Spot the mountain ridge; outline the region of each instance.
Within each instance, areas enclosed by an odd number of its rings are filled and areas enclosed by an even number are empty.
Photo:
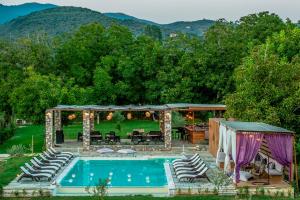
[[[94,22],[101,23],[105,28],[113,24],[117,24],[128,27],[135,35],[142,34],[146,26],[151,25],[159,26],[164,36],[169,36],[170,34],[182,32],[183,33],[193,35],[202,36],[206,29],[215,22],[211,20],[200,20],[187,22],[181,21],[168,24],[160,24],[150,21],[138,18],[122,13],[101,13],[97,11],[86,8],[67,6],[57,6],[55,7],[32,12],[24,16],[20,16],[4,24],[0,25],[0,37],[11,37],[16,38],[39,32],[44,32],[50,35],[58,35],[63,33],[70,32],[82,25]]]
[[[108,12],[106,13],[102,13],[105,15],[109,17],[121,20],[137,20],[144,23],[151,25],[160,25],[160,24],[149,20],[143,19],[138,18],[124,13],[118,12]]]
[[[31,2],[33,3],[26,3],[18,5],[8,5],[0,4],[0,24],[2,24],[10,21],[20,16],[24,16],[33,12],[43,10],[45,9],[57,7],[56,5],[47,3],[46,4]]]

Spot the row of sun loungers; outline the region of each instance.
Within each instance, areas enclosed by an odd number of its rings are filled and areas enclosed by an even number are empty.
[[[72,153],[68,152],[59,152],[54,149],[54,148],[50,148],[46,151],[45,151],[39,155],[39,159],[38,157],[34,157],[30,160],[31,164],[25,162],[25,166],[20,167],[22,172],[20,176],[18,177],[17,181],[19,181],[24,178],[31,178],[32,180],[39,181],[43,178],[47,179],[49,181],[53,178],[62,167],[68,164],[72,160],[74,156]]]
[[[203,178],[209,179],[206,174],[206,173],[209,168],[201,158],[199,154],[196,154],[192,156],[193,157],[182,159],[177,159],[172,162],[173,167],[175,172],[175,174],[179,181],[181,181],[185,180],[191,182],[192,182],[197,179]]]

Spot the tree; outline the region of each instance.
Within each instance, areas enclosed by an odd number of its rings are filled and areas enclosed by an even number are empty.
[[[121,112],[117,111],[113,113],[112,121],[116,123],[116,128],[120,133],[122,129],[121,127],[121,123],[125,120],[125,118],[122,114]]]
[[[93,98],[95,98],[95,103],[99,105],[110,105],[115,103],[116,96],[115,93],[114,86],[112,83],[112,78],[107,71],[100,66],[95,69],[94,76]]]
[[[259,44],[264,43],[268,37],[275,33],[277,33],[286,28],[285,24],[279,16],[273,13],[269,14],[271,13],[267,12],[261,12],[257,14],[252,14],[242,17],[239,21],[239,26],[237,26],[237,30],[240,36],[246,44],[250,42],[251,46]]]
[[[160,68],[161,64],[161,47],[160,43],[149,37],[143,36],[139,36],[133,43],[129,48],[128,53],[118,58],[117,70],[118,78],[116,85],[116,90],[118,94],[117,103],[122,104],[144,104],[148,102],[155,103],[159,101],[156,95],[159,93],[160,87],[157,92],[152,91],[156,89],[157,80],[155,78]]]
[[[200,81],[201,77],[201,73],[199,73],[202,69],[201,63],[199,62],[203,49],[202,43],[200,39],[195,37],[191,37],[184,35],[179,35],[174,38],[170,38],[164,43],[163,48],[162,59],[162,63],[157,75],[157,79],[160,85],[160,91],[157,93],[160,94],[160,103],[181,102],[194,102],[198,95],[194,91],[200,89],[202,81]]]
[[[261,121],[293,129],[300,126],[299,122],[293,111],[299,106],[300,98],[300,51],[296,49],[300,47],[300,30],[297,28],[281,32],[268,39],[266,43],[255,48],[248,57],[245,58],[241,66],[236,69],[234,76],[237,91],[230,95],[228,95],[225,102],[228,108],[226,116],[248,121]]]
[[[32,68],[27,68],[27,78],[25,78],[24,82],[13,90],[10,96],[10,103],[16,115],[21,117],[25,119],[29,119],[36,123],[40,123],[45,119],[43,114],[47,108],[55,107],[60,101],[61,80],[53,75],[41,75],[35,72],[34,72]]]
[[[145,26],[144,30],[144,34],[148,36],[158,40],[161,41],[162,39],[162,34],[161,30],[158,26],[154,25],[149,25]]]
[[[100,24],[96,23],[86,25],[82,26],[68,39],[61,45],[57,51],[56,60],[56,69],[59,73],[61,75],[74,78],[76,84],[80,84],[82,86],[88,86],[92,85],[93,76],[92,74],[95,68],[96,64],[101,56],[108,54],[108,43],[104,41],[106,41],[104,32],[106,31]]]
[[[234,91],[234,83],[232,79],[232,75],[234,70],[241,62],[242,58],[246,55],[247,49],[245,43],[241,41],[240,36],[236,32],[235,24],[228,22],[224,20],[218,20],[213,26],[209,28],[205,35],[204,48],[205,50],[202,63],[206,66],[206,70],[202,72],[206,75],[203,78],[205,82],[205,85],[208,91],[207,94],[218,101],[222,100],[225,95],[226,94]]]

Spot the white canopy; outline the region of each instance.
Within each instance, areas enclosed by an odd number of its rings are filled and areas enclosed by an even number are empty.
[[[234,162],[236,161],[236,133],[235,131],[228,128],[225,125],[221,124],[220,123],[219,134],[219,145],[217,153],[216,162],[219,167],[220,162],[224,162],[224,172],[228,173],[229,172],[231,171],[230,159],[230,155]]]

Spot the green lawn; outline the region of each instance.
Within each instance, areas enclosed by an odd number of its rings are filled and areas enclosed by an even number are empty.
[[[32,141],[32,137],[33,135],[34,147],[34,151],[36,152],[40,152],[42,149],[44,142],[44,126],[40,125],[32,125],[28,126],[22,127],[17,128],[15,135],[11,138],[4,142],[4,144],[0,145],[0,153],[6,153],[7,149],[9,149],[12,145],[21,144],[22,144],[28,147],[31,145]]]
[[[0,187],[2,187],[6,185],[18,175],[16,174],[20,174],[20,170],[19,167],[30,160],[30,157],[14,157],[16,158],[11,158],[6,161],[1,161],[0,164]]]
[[[152,130],[159,130],[159,123],[151,120],[126,120],[121,123],[121,130],[120,134],[116,128],[115,129],[116,125],[117,124],[111,121],[102,121],[98,124],[95,123],[95,130],[99,131],[103,134],[107,133],[110,131],[114,131],[123,138],[127,137],[127,133],[129,133],[133,131],[133,129],[144,129],[145,131],[146,132]],[[65,139],[73,139],[77,138],[77,134],[78,132],[82,132],[82,124],[71,125],[65,126],[63,128],[65,136]]]
[[[104,200],[222,200],[243,199],[247,199],[245,198],[241,198],[229,196],[208,195],[208,196],[202,195],[204,196],[186,196],[166,197],[161,197],[141,196],[136,196],[116,197],[104,197]],[[99,200],[99,198],[93,197],[38,197],[36,198],[25,198],[28,200],[95,200]],[[273,197],[259,196],[250,198],[253,200],[267,200],[276,199]],[[3,200],[18,200],[21,198],[3,198]],[[292,198],[286,198],[276,197],[277,200],[287,200]],[[299,198],[294,198],[297,199]]]
[[[43,148],[44,142],[44,125],[31,125],[23,127],[19,127],[16,131],[15,135],[4,143],[5,144],[0,145],[0,153],[6,153],[7,149],[8,149],[13,145],[22,144],[28,147],[32,144],[32,137],[33,135],[34,147],[34,152],[41,152]],[[159,126],[158,122],[153,121],[149,120],[127,120],[121,123],[122,129],[120,133],[115,129],[116,125],[113,121],[101,121],[100,124],[95,124],[95,130],[99,130],[102,133],[107,133],[110,131],[114,131],[123,138],[134,129],[145,129],[146,132],[152,130],[159,130]],[[77,139],[77,133],[81,131],[82,133],[82,124],[74,124],[72,125],[64,126],[63,128],[65,135],[65,139]]]

